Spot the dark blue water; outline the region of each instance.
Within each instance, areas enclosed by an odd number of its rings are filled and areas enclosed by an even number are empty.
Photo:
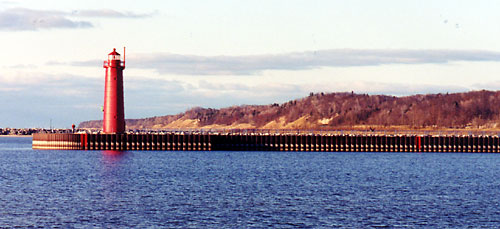
[[[370,153],[255,152],[171,152],[137,151],[118,154],[99,151],[40,151],[31,149],[31,138],[0,138],[0,227],[25,226],[96,227],[276,227],[357,227],[380,226],[443,227],[496,227],[500,226],[500,154]]]

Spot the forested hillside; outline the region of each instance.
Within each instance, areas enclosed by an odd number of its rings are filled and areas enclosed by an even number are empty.
[[[464,93],[417,95],[402,97],[348,93],[326,93],[311,94],[307,97],[280,104],[235,106],[221,109],[199,108],[194,108],[180,114],[138,119],[130,119],[126,121],[128,129],[198,128],[230,128],[251,129],[255,128],[268,129],[371,129],[441,129],[458,128],[491,129],[500,128],[500,91],[475,91]],[[101,128],[101,121],[88,121],[80,123],[79,128]]]

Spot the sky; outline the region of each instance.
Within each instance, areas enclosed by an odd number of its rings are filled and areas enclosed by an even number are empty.
[[[311,92],[348,92],[402,96],[417,94],[465,92],[475,90],[500,90],[500,4],[494,0],[409,0],[405,1],[397,0],[246,0],[145,0],[141,1],[123,0],[88,0],[84,1],[68,0],[0,0],[0,128],[56,127],[67,128],[82,121],[102,119],[102,112],[105,70],[101,64],[115,47],[120,53],[126,45],[126,67],[124,71],[125,105],[125,118],[141,118],[181,113],[195,107],[220,108],[229,106],[280,103],[307,96]]]

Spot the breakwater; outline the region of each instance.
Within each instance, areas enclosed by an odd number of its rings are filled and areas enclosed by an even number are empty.
[[[146,134],[63,134],[39,133],[33,135],[33,149],[89,150],[147,150],[170,151],[315,151],[338,152],[473,152],[496,153],[500,152],[500,139],[497,135],[493,136],[483,135],[450,135],[446,136],[426,135],[382,135],[356,134],[315,134],[299,133],[295,134],[289,133],[285,134],[261,133],[168,133]]]

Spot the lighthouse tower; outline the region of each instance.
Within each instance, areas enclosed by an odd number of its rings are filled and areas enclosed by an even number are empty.
[[[105,83],[104,100],[104,104],[103,131],[105,133],[125,133],[124,105],[123,86],[123,69],[125,69],[125,48],[124,49],[124,60],[121,61],[119,53],[114,48],[112,53],[108,53],[108,60],[104,62],[103,66],[106,70]]]

